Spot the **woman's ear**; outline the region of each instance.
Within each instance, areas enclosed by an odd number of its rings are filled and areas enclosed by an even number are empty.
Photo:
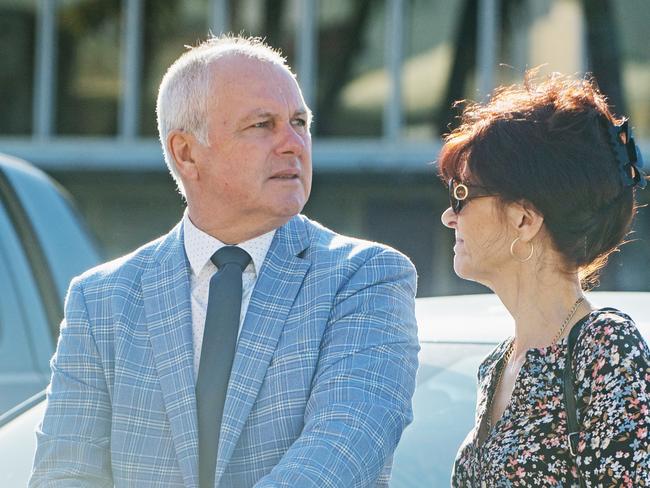
[[[506,215],[509,225],[522,242],[529,242],[535,238],[542,228],[544,221],[542,214],[538,211],[527,201],[509,203],[506,211]]]
[[[169,152],[174,161],[178,172],[184,182],[187,180],[193,180],[198,178],[198,168],[195,159],[199,144],[194,136],[186,132],[178,130],[172,130],[168,135],[167,140]]]

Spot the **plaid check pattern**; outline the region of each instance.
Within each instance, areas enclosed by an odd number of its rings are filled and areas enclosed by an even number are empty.
[[[338,235],[299,215],[278,229],[253,292],[236,351],[221,428],[215,485],[223,488],[260,487],[358,487],[387,486],[393,450],[412,417],[411,406],[419,350],[414,313],[415,270],[406,257],[387,247]],[[194,385],[189,268],[183,248],[181,224],[168,234],[125,257],[89,271],[71,282],[57,350],[51,362],[52,374],[45,416],[37,432],[38,444],[30,486],[189,487],[198,486],[198,441]]]

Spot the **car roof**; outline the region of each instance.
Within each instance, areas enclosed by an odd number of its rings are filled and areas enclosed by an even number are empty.
[[[0,153],[0,167],[2,170],[14,173],[24,173],[30,176],[30,177],[44,181],[49,181],[45,173],[34,166],[23,160],[4,153]]]
[[[474,295],[464,295],[418,298],[416,302],[416,315],[419,330],[418,334],[421,342],[452,342],[497,344],[514,333],[514,321],[496,295],[492,294],[476,294]],[[586,296],[594,306],[618,308],[632,317],[646,339],[650,338],[650,292],[589,292]]]

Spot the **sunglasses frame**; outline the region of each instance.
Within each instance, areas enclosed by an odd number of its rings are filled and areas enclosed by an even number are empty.
[[[448,186],[450,206],[456,214],[460,213],[465,203],[473,199],[482,197],[495,196],[497,193],[490,192],[487,188],[476,185],[465,184],[454,178],[450,178],[448,181]]]

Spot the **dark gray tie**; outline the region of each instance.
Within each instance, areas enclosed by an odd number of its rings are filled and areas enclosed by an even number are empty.
[[[218,270],[210,280],[208,302],[196,390],[198,421],[199,449],[199,479],[201,488],[213,488],[220,429],[227,388],[236,347],[240,319],[242,295],[242,273],[252,258],[243,249],[233,246],[226,246],[215,252],[211,258]]]

